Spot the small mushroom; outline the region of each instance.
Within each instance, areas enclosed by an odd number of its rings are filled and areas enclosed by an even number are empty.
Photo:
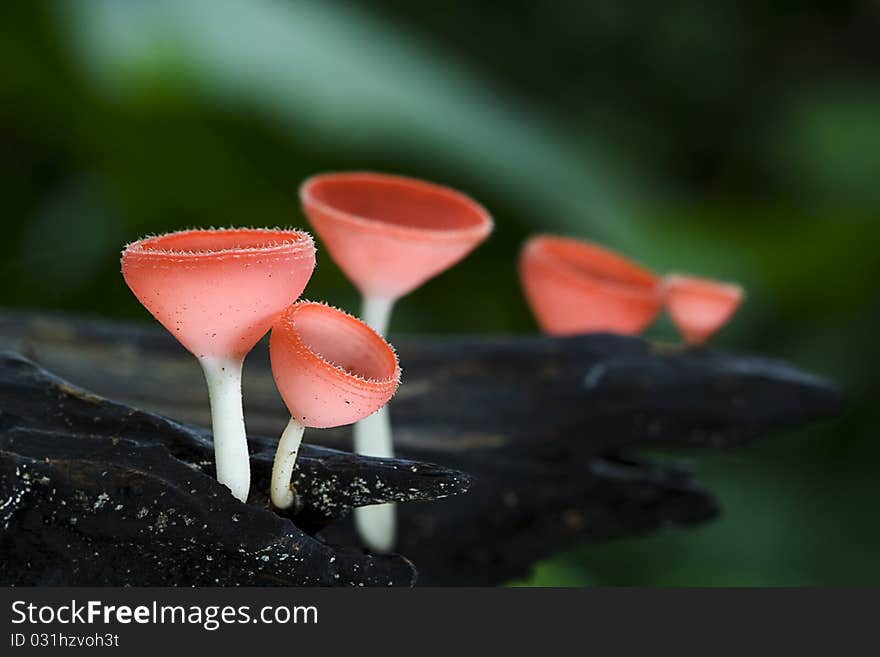
[[[397,300],[461,260],[490,235],[493,225],[490,215],[480,204],[460,192],[428,182],[392,175],[362,172],[358,173],[333,173],[314,176],[303,183],[299,193],[305,213],[333,259],[360,291],[363,298],[362,318],[380,334],[386,334],[392,308]],[[393,504],[387,504],[355,509],[355,524],[363,541],[376,552],[388,552],[395,543],[395,517]],[[394,456],[391,426],[386,408],[354,426],[354,450],[360,454],[383,457]]]
[[[638,334],[656,318],[663,304],[658,276],[620,255],[590,242],[556,236],[540,235],[530,238],[520,253],[519,270],[525,296],[542,330],[548,334],[561,336],[597,332],[610,332],[622,334]]]
[[[292,506],[295,496],[291,489],[291,477],[305,427],[324,428],[351,424],[368,416],[386,404],[399,386],[400,370],[394,350],[382,337],[360,320],[344,312],[321,303],[302,301],[288,307],[273,327],[270,340],[270,353],[273,375],[279,391],[291,414],[291,418],[280,439],[272,469],[270,497],[276,508],[284,509]]]
[[[143,305],[183,346],[197,357],[204,371],[210,398],[217,479],[229,488],[237,499],[245,501],[249,493],[250,475],[247,442],[242,409],[241,372],[245,356],[272,325],[283,310],[300,296],[315,266],[315,247],[310,234],[297,230],[243,229],[231,228],[181,231],[139,240],[126,246],[121,257],[122,273],[128,286]]]
[[[727,323],[739,306],[744,296],[744,291],[740,285],[680,274],[671,274],[664,277],[662,287],[665,306],[673,322],[681,334],[685,343],[692,345],[703,345],[711,336]]]

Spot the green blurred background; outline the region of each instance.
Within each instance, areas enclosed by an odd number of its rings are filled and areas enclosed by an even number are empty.
[[[0,11],[0,305],[148,319],[118,275],[120,245],[145,234],[192,226],[305,225],[295,195],[300,180],[316,171],[356,168],[398,172],[450,184],[479,198],[497,218],[496,234],[468,260],[405,299],[395,313],[393,332],[520,332],[537,330],[521,297],[515,270],[516,251],[527,234],[543,230],[601,241],[662,272],[679,270],[739,281],[749,290],[747,304],[715,343],[726,348],[776,355],[843,383],[851,402],[843,419],[724,455],[681,454],[720,495],[723,517],[703,528],[574,549],[539,566],[527,584],[752,585],[880,584],[878,498],[877,340],[880,215],[880,4],[845,1],[522,2],[378,1],[361,4],[272,0],[59,1],[6,3]],[[328,259],[321,255],[306,296],[356,310],[355,291]],[[659,339],[676,339],[663,319],[648,334]]]

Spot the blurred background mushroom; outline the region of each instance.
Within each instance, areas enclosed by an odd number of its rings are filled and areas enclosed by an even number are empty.
[[[703,344],[729,321],[743,300],[744,293],[741,287],[733,283],[725,283],[692,276],[672,274],[664,277],[662,285],[663,290],[664,306],[672,322],[678,330],[686,344],[697,345]]]
[[[474,255],[411,295],[395,314],[395,332],[535,331],[516,277],[516,253],[527,235],[544,231],[597,241],[660,273],[681,269],[744,285],[749,303],[711,345],[774,355],[841,382],[852,401],[846,418],[727,455],[695,455],[702,478],[718,493],[725,513],[705,527],[575,549],[541,566],[529,584],[880,584],[880,526],[876,523],[878,391],[880,372],[874,327],[880,316],[878,240],[880,236],[880,82],[880,7],[868,0],[782,2],[690,0],[669,5],[637,0],[626,3],[373,0],[369,3],[268,0],[157,0],[146,2],[36,0],[4,4],[0,24],[0,178],[4,238],[0,243],[0,306],[66,310],[143,320],[144,313],[118,275],[117,244],[184,226],[234,225],[251,216],[256,225],[306,225],[297,208],[296,184],[317,171],[364,169],[396,171],[460,188],[492,209],[497,231]],[[356,310],[357,290],[325,259],[311,281],[308,295]],[[648,336],[678,340],[668,317],[649,328]]]
[[[661,309],[662,299],[659,277],[623,256],[595,244],[575,239],[545,235],[529,238],[519,256],[519,272],[524,294],[541,329],[551,335],[563,336],[599,332],[638,335],[654,321]]]

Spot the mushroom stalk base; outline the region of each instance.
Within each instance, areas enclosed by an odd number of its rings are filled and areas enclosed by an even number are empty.
[[[392,503],[354,508],[354,521],[357,532],[364,544],[374,552],[383,553],[390,552],[394,547],[396,540],[396,505]],[[393,438],[389,413],[387,405],[370,416],[356,423],[353,428],[354,450],[357,454],[386,458],[394,458]],[[394,301],[385,298],[365,296],[363,302],[362,319],[378,333],[384,336],[387,330]]]
[[[296,420],[291,418],[279,441],[273,465],[271,477],[270,494],[272,504],[278,509],[286,509],[293,505],[295,497],[291,489],[291,482],[294,466],[302,439],[305,427]]]
[[[216,472],[218,481],[229,488],[234,497],[243,502],[247,501],[250,485],[250,467],[246,431],[243,417],[241,383],[243,358],[203,357],[199,359],[202,366],[208,388],[211,410]]]

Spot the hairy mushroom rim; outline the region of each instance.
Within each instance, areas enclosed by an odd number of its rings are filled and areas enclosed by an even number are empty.
[[[306,256],[313,248],[313,241],[310,235],[302,231],[287,229],[249,228],[229,228],[227,229],[193,229],[142,238],[126,246],[126,251],[153,256],[184,257],[215,257],[268,254],[275,252],[290,252],[300,247]]]
[[[382,389],[399,380],[400,371],[396,355],[390,345],[374,331],[364,331],[364,322],[345,312],[319,302],[302,301],[294,305],[280,319],[277,329],[283,331],[282,336],[290,340],[291,347],[299,351],[317,365],[331,367],[337,370],[328,374],[332,377],[338,376],[337,372],[348,378],[356,379],[359,385],[374,386]]]

